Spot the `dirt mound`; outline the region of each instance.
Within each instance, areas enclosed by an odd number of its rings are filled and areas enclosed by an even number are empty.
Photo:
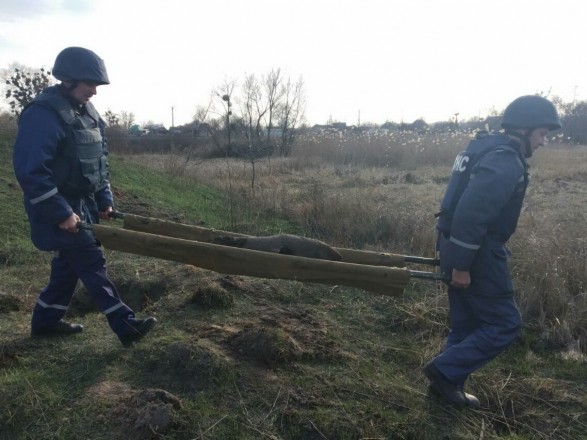
[[[124,425],[125,438],[136,440],[144,440],[157,439],[172,427],[175,413],[182,408],[181,400],[167,391],[159,389],[131,390],[128,385],[120,382],[105,381],[89,389],[86,398],[99,401],[110,409],[108,414],[102,416],[103,422]]]
[[[15,363],[19,362],[21,358],[25,356],[29,351],[35,348],[36,342],[29,338],[20,339],[1,343],[0,345],[0,368],[9,367],[13,367]]]
[[[279,328],[251,327],[242,330],[229,341],[230,346],[237,352],[264,364],[270,367],[280,364],[284,364],[301,357],[302,349],[295,339]]]
[[[185,392],[199,392],[234,380],[234,363],[227,357],[212,346],[199,345],[199,342],[188,343],[182,342],[176,342],[156,350],[152,349],[141,358],[141,364],[136,367],[142,369],[150,375],[152,382],[170,389]]]
[[[219,308],[228,308],[232,306],[234,301],[234,295],[224,288],[219,280],[208,280],[201,284],[193,294],[190,302],[205,310]]]
[[[141,311],[158,300],[167,293],[168,281],[164,278],[155,280],[113,280],[114,283],[123,301],[136,312]],[[98,312],[98,308],[83,286],[80,288],[73,297],[68,314],[71,316],[82,316],[88,313],[94,313]]]
[[[246,279],[242,277],[229,275],[223,275],[207,280],[200,282],[191,298],[191,302],[204,309],[223,308],[228,308],[232,306],[236,297],[247,296],[257,296],[262,292],[267,290],[268,286],[261,281],[253,279]]]
[[[16,296],[12,294],[3,292],[0,291],[0,314],[20,310],[22,305],[22,300]]]
[[[235,334],[228,337],[227,342],[233,351],[267,366],[272,367],[293,361],[315,359],[330,360],[341,359],[342,353],[337,344],[333,341],[328,332],[328,324],[316,318],[311,311],[293,308],[263,307],[259,323],[251,323]]]

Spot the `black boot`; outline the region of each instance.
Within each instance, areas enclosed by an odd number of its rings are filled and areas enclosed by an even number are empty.
[[[423,372],[430,381],[429,391],[459,407],[468,407],[468,400],[464,393],[459,387],[448,380],[436,367],[431,361],[424,367]],[[478,399],[474,399],[479,403]]]
[[[56,336],[69,335],[82,332],[84,327],[80,324],[74,323],[69,323],[60,319],[56,324],[51,326],[38,329],[31,329],[31,337],[43,337]]]
[[[119,337],[121,342],[124,347],[129,347],[135,342],[141,339],[150,331],[154,328],[157,322],[156,318],[152,317],[147,317],[149,318],[139,320],[135,320],[132,324],[129,324],[129,329],[126,333]]]
[[[479,409],[481,406],[479,399],[475,396],[471,394],[465,392],[461,390],[464,396],[465,400],[465,407],[473,409]],[[431,382],[428,388],[430,393],[440,397],[445,398],[437,382]]]

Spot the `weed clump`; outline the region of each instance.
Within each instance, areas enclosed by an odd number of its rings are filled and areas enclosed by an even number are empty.
[[[233,295],[222,286],[215,282],[210,282],[198,287],[191,297],[191,302],[201,308],[206,310],[213,309],[225,309],[229,308],[233,305],[234,299]]]
[[[206,348],[193,343],[175,342],[164,347],[146,352],[141,357],[140,363],[137,367],[149,374],[151,381],[159,386],[183,392],[199,392],[221,386],[233,382],[235,377],[234,366],[231,361],[220,353]]]
[[[254,360],[269,367],[273,367],[288,363],[301,357],[303,351],[298,342],[292,337],[282,330],[277,328],[268,328],[264,327],[258,328],[252,327],[244,329],[236,334],[229,342],[230,346],[238,353]]]

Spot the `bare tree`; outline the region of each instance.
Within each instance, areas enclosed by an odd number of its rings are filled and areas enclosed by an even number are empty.
[[[262,150],[262,121],[268,110],[268,103],[263,98],[263,93],[261,87],[254,74],[246,76],[242,89],[243,97],[241,107],[241,111],[245,127],[248,144],[248,158],[251,164],[252,169],[251,188],[254,189],[256,174],[255,166],[257,158]]]
[[[120,116],[120,120],[123,127],[128,130],[134,124],[135,120],[135,116],[132,112],[122,111],[121,110]]]
[[[305,103],[304,83],[301,77],[296,81],[284,76],[283,71],[277,67],[259,79],[254,73],[246,75],[240,88],[236,89],[236,80],[226,80],[212,91],[213,103],[205,113],[213,113],[222,117],[224,130],[212,130],[210,125],[209,134],[214,145],[225,155],[243,154],[243,147],[248,147],[248,155],[252,160],[271,147],[275,153],[289,155],[294,137],[295,129],[303,119]],[[232,114],[236,107],[240,114]],[[222,109],[218,108],[221,103]]]
[[[280,117],[281,139],[280,154],[286,156],[290,155],[294,139],[295,130],[304,118],[305,102],[304,83],[301,75],[295,83],[289,77],[282,88],[283,103],[280,106]]]
[[[208,130],[208,125],[207,123],[213,102],[211,97],[207,106],[203,106],[199,105],[197,106],[192,119],[193,127],[193,134],[196,138],[201,135],[204,129]]]
[[[231,126],[232,104],[233,104],[232,97],[236,84],[236,80],[229,80],[225,79],[223,83],[218,88],[213,91],[213,95],[219,98],[223,108],[223,115],[225,123],[226,141],[223,151],[227,157],[232,155],[231,131]]]
[[[245,124],[250,147],[260,144],[262,133],[262,121],[268,109],[267,102],[263,100],[263,94],[259,83],[255,75],[245,75],[245,80],[241,89],[242,94],[241,105],[241,112],[242,118]]]
[[[267,145],[271,144],[270,143],[271,130],[273,127],[273,122],[277,108],[282,97],[283,89],[280,87],[282,82],[281,69],[272,69],[270,73],[264,77],[263,85],[267,102],[267,122],[266,126],[267,132]]]
[[[207,106],[197,106],[192,119],[192,134],[194,139],[188,146],[185,151],[185,158],[183,166],[185,168],[189,162],[193,160],[193,156],[196,150],[198,137],[202,135],[204,131],[211,135],[212,129],[212,125],[209,120],[210,109],[213,103],[212,97],[211,97]]]
[[[108,109],[104,114],[104,118],[109,126],[113,127],[114,126],[119,126],[120,124],[120,117],[110,109]]]
[[[243,97],[241,103],[241,112],[246,131],[246,137],[248,144],[248,153],[252,168],[251,188],[254,189],[256,173],[255,166],[256,156],[254,152],[255,146],[258,142],[260,138],[260,120],[256,111],[260,100],[261,94],[259,85],[254,74],[246,75],[242,88]]]
[[[234,193],[232,185],[232,176],[229,158],[232,153],[231,136],[231,123],[230,119],[232,114],[232,97],[236,84],[236,80],[229,80],[225,79],[222,85],[213,91],[213,96],[217,96],[222,104],[223,110],[223,116],[227,141],[223,150],[217,136],[218,130],[215,130],[212,135],[212,139],[216,146],[223,151],[226,160],[228,179],[229,207],[230,226],[234,226],[235,219],[234,208],[235,203],[234,198]]]
[[[567,139],[575,143],[584,143],[587,139],[587,101],[579,101],[575,98],[570,102],[566,102],[558,96],[552,96],[550,99],[557,109],[562,121],[562,132]]]

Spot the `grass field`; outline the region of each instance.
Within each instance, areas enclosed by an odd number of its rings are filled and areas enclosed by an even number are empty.
[[[0,241],[0,439],[337,439],[587,439],[587,373],[585,334],[587,327],[585,224],[587,157],[583,149],[542,150],[533,160],[533,179],[519,231],[511,245],[515,255],[511,263],[526,324],[521,339],[496,360],[474,375],[468,387],[484,404],[480,411],[457,410],[428,397],[421,366],[440,349],[447,332],[447,305],[441,287],[429,282],[411,283],[402,299],[373,295],[358,289],[224,275],[185,265],[106,250],[109,271],[125,301],[140,315],[156,315],[160,325],[143,341],[131,349],[123,349],[80,285],[68,317],[84,325],[84,332],[71,338],[30,339],[30,311],[47,279],[51,255],[36,251],[29,242],[20,191],[10,168],[11,138],[0,138]],[[257,162],[254,186],[248,162],[219,160],[183,161],[182,156],[112,156],[112,182],[120,211],[260,235],[282,231],[307,235],[341,246],[432,256],[434,242],[433,217],[451,165],[435,166],[432,152],[429,163],[421,164],[406,151],[399,166],[354,165],[336,160],[336,149],[324,144],[328,157],[301,155],[286,159],[268,159]]]

